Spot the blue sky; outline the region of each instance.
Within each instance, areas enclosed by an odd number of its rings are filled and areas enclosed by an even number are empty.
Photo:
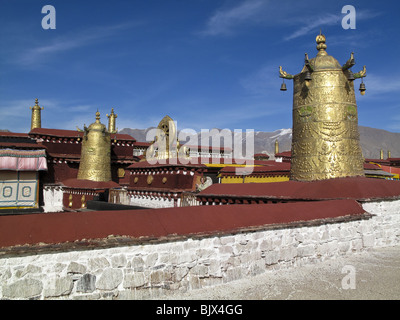
[[[42,112],[42,128],[74,129],[93,122],[97,108],[101,113],[101,122],[107,123],[106,114],[113,108],[118,115],[117,128],[146,128],[154,126],[167,114],[176,121],[179,129],[189,128],[198,131],[202,129],[221,128],[263,131],[271,131],[292,126],[292,82],[287,80],[288,92],[279,91],[282,80],[278,77],[278,68],[281,64],[288,73],[296,74],[302,70],[305,52],[312,58],[317,54],[315,38],[321,28],[327,39],[327,51],[343,65],[353,51],[357,62],[352,71],[359,72],[363,65],[367,65],[366,96],[356,93],[360,125],[400,132],[400,97],[399,59],[400,1],[330,1],[206,0],[180,0],[112,1],[0,0],[0,116],[0,128],[18,132],[29,132],[31,107],[36,97],[44,108]],[[48,3],[56,8],[56,29],[43,30],[41,8]],[[341,22],[344,15],[341,11],[344,5],[353,5],[356,10],[356,29],[343,30]]]

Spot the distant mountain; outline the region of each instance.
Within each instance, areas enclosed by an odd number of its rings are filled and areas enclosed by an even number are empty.
[[[123,129],[118,131],[118,133],[131,135],[133,137],[138,141],[141,142],[148,142],[150,141],[146,141],[146,132],[152,128],[144,129],[135,129],[125,128]]]
[[[384,157],[386,160],[388,149],[391,153],[391,157],[396,158],[400,158],[400,133],[395,133],[384,130],[367,127],[359,126],[360,140],[361,145],[363,152],[364,158],[379,158],[380,154],[380,150],[383,149],[384,153]]]
[[[384,149],[384,157],[386,160],[388,149],[391,153],[391,157],[400,157],[400,133],[395,133],[384,130],[361,126],[359,125],[360,141],[363,152],[364,158],[380,158],[380,149]],[[274,155],[275,149],[275,141],[279,140],[279,152],[291,150],[292,129],[281,129],[271,132],[256,131],[254,137],[254,153],[267,153],[270,157]],[[137,141],[146,142],[146,133],[152,128],[144,129],[134,129],[124,128],[118,132],[133,136]],[[191,137],[196,141],[200,141],[199,132],[196,137]],[[245,132],[243,132],[241,138],[245,143]],[[232,134],[232,142],[233,140],[233,132]],[[243,148],[243,154],[245,149]]]

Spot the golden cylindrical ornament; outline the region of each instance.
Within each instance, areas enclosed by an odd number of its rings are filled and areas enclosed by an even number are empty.
[[[85,179],[95,181],[111,181],[111,138],[110,134],[106,129],[105,125],[100,123],[100,113],[96,112],[96,122],[92,124],[87,128],[85,128],[85,133],[82,142],[81,156],[78,175],[78,179]]]
[[[309,65],[304,67],[301,73],[293,76],[294,85],[293,102],[293,123],[291,173],[291,180],[308,181],[327,179],[342,177],[364,176],[364,170],[363,166],[364,160],[360,145],[358,127],[358,115],[353,82],[348,79],[348,71],[342,68],[336,59],[325,52],[326,46],[319,46],[319,52],[316,57],[309,61]],[[325,44],[325,40],[319,44]],[[310,79],[310,70],[312,70]]]
[[[115,133],[117,132],[116,127],[116,119],[118,116],[118,115],[114,113],[114,109],[112,107],[110,115],[106,115],[109,120],[108,123],[108,131],[111,133]]]
[[[35,99],[35,106],[29,108],[32,110],[31,121],[31,130],[35,128],[41,128],[41,110],[43,110],[43,107],[40,107],[38,104],[38,99]]]

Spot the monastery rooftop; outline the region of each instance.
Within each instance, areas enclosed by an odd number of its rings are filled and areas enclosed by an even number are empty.
[[[246,197],[269,198],[293,200],[316,200],[339,199],[350,199],[367,201],[377,199],[400,199],[400,183],[397,181],[359,177],[348,177],[308,182],[292,181],[264,183],[230,184],[214,184],[199,193],[199,197],[215,196],[224,197]]]

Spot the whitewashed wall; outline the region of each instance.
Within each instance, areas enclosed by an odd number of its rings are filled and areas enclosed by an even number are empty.
[[[400,200],[364,204],[364,209],[376,216],[368,220],[364,220],[288,229],[256,231],[257,232],[155,244],[137,245],[105,249],[42,254],[34,254],[22,257],[0,258],[0,298],[5,299],[135,299],[160,298],[176,291],[184,291],[207,287],[259,274],[270,268],[288,268],[358,251],[380,246],[390,246],[398,244],[400,239]]]
[[[44,212],[59,212],[63,211],[63,188],[59,186],[45,186],[43,190],[44,205],[43,208]]]
[[[145,195],[131,195],[129,199],[129,205],[135,206],[139,206],[147,208],[163,208],[174,207],[174,199],[170,198],[172,199],[165,198],[161,196]]]

